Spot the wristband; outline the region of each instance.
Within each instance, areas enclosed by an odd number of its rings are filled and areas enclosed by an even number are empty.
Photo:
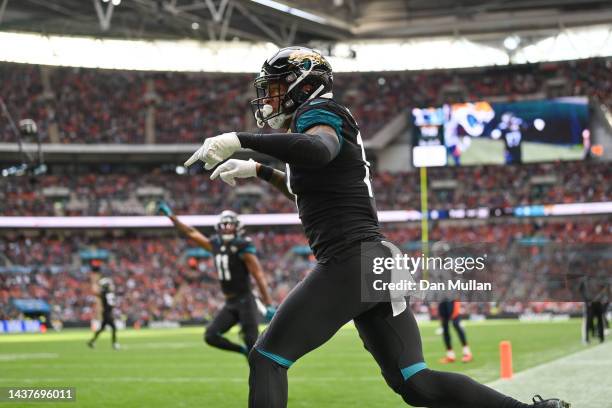
[[[268,166],[261,164],[256,172],[257,173],[257,177],[263,179],[261,180],[270,181],[272,178],[274,173],[274,169]]]

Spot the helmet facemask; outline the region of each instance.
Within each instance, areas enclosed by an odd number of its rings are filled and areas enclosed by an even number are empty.
[[[297,72],[289,71],[277,74],[268,74],[263,70],[259,77],[255,80],[254,84],[256,89],[257,98],[251,101],[251,107],[258,127],[262,128],[267,124],[274,129],[282,128],[285,123],[291,118],[299,105],[320,95],[325,88],[325,85],[319,85],[315,90],[313,86],[308,86],[314,77],[318,77],[321,73],[317,71],[312,71],[315,65],[309,60],[305,61]],[[278,109],[274,112],[274,106],[269,103],[274,100]],[[281,89],[284,84],[287,89],[283,92]],[[275,93],[270,92],[272,85],[272,90],[277,89]]]
[[[291,73],[272,75],[266,75],[262,72],[261,76],[255,80],[254,84],[256,90],[257,98],[251,101],[251,107],[259,128],[263,128],[267,124],[274,129],[280,129],[292,116],[294,103],[288,96],[288,91],[283,91],[283,84],[287,84],[288,80],[295,76]],[[275,106],[277,107],[275,112]]]
[[[228,211],[224,211],[221,216],[219,221],[216,225],[215,228],[217,232],[221,237],[223,241],[230,241],[242,232],[241,224],[234,212]]]
[[[235,223],[233,222],[220,222],[218,226],[218,230],[220,234],[222,239],[225,241],[229,241],[235,238],[235,237],[237,233],[237,227]]]

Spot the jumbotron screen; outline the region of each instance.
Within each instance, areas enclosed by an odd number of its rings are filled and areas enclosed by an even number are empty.
[[[590,150],[591,138],[588,126],[589,120],[588,99],[583,97],[572,97],[549,100],[542,100],[511,102],[492,102],[484,101],[448,104],[439,107],[417,108],[412,109],[413,139],[414,146],[426,147],[434,152],[444,146],[447,152],[446,165],[503,164],[511,164],[563,160],[578,160],[584,158]],[[421,148],[420,152],[428,152]]]

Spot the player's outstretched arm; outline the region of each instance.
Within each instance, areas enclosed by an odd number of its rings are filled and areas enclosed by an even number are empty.
[[[158,212],[163,214],[167,216],[173,223],[176,228],[183,234],[187,237],[191,239],[204,249],[208,251],[212,251],[212,246],[209,239],[204,235],[198,231],[194,228],[185,224],[178,219],[171,209],[164,201],[158,203]]]
[[[340,150],[340,140],[336,132],[332,127],[325,125],[316,125],[307,130],[306,133],[257,134],[242,132],[237,134],[242,147],[249,148],[276,158],[291,165],[310,168],[318,168],[323,167],[333,160],[338,154]]]
[[[273,303],[267,289],[268,285],[265,277],[260,263],[256,255],[251,253],[243,253],[243,259],[249,272],[253,277],[255,281],[257,286],[263,302],[266,306],[270,306]]]
[[[339,136],[331,126],[323,125],[315,125],[303,133],[256,134],[245,132],[233,132],[224,134],[206,139],[201,147],[185,162],[185,166],[189,166],[199,160],[204,161],[206,169],[211,169],[221,162],[232,156],[240,148],[248,148],[271,156],[291,165],[313,168],[319,168],[325,166],[337,156],[340,150],[340,141]]]
[[[92,291],[95,296],[95,299],[93,307],[93,314],[94,318],[100,321],[102,320],[102,302],[100,297],[101,293],[101,290],[97,280],[93,280],[95,281],[92,281]]]

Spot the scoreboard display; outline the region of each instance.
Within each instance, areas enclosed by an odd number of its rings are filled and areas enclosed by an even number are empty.
[[[591,155],[591,141],[589,128],[588,99],[583,97],[570,97],[551,100],[542,100],[511,102],[495,102],[483,101],[447,104],[437,107],[413,108],[411,112],[413,141],[413,164],[418,167],[425,166],[493,164],[518,164],[526,162],[536,162],[566,160],[579,160]],[[444,147],[446,158],[443,164],[438,158],[431,162],[427,157],[439,157]]]
[[[413,108],[412,113],[414,127],[413,134],[413,152],[412,150],[413,164],[416,167],[424,167],[445,166],[447,162],[446,148],[444,142],[445,107],[438,108],[430,107],[428,108]]]
[[[412,118],[413,116],[415,146],[444,145],[444,128],[445,118],[444,107],[436,108],[430,107],[428,108],[414,108],[412,111]]]

